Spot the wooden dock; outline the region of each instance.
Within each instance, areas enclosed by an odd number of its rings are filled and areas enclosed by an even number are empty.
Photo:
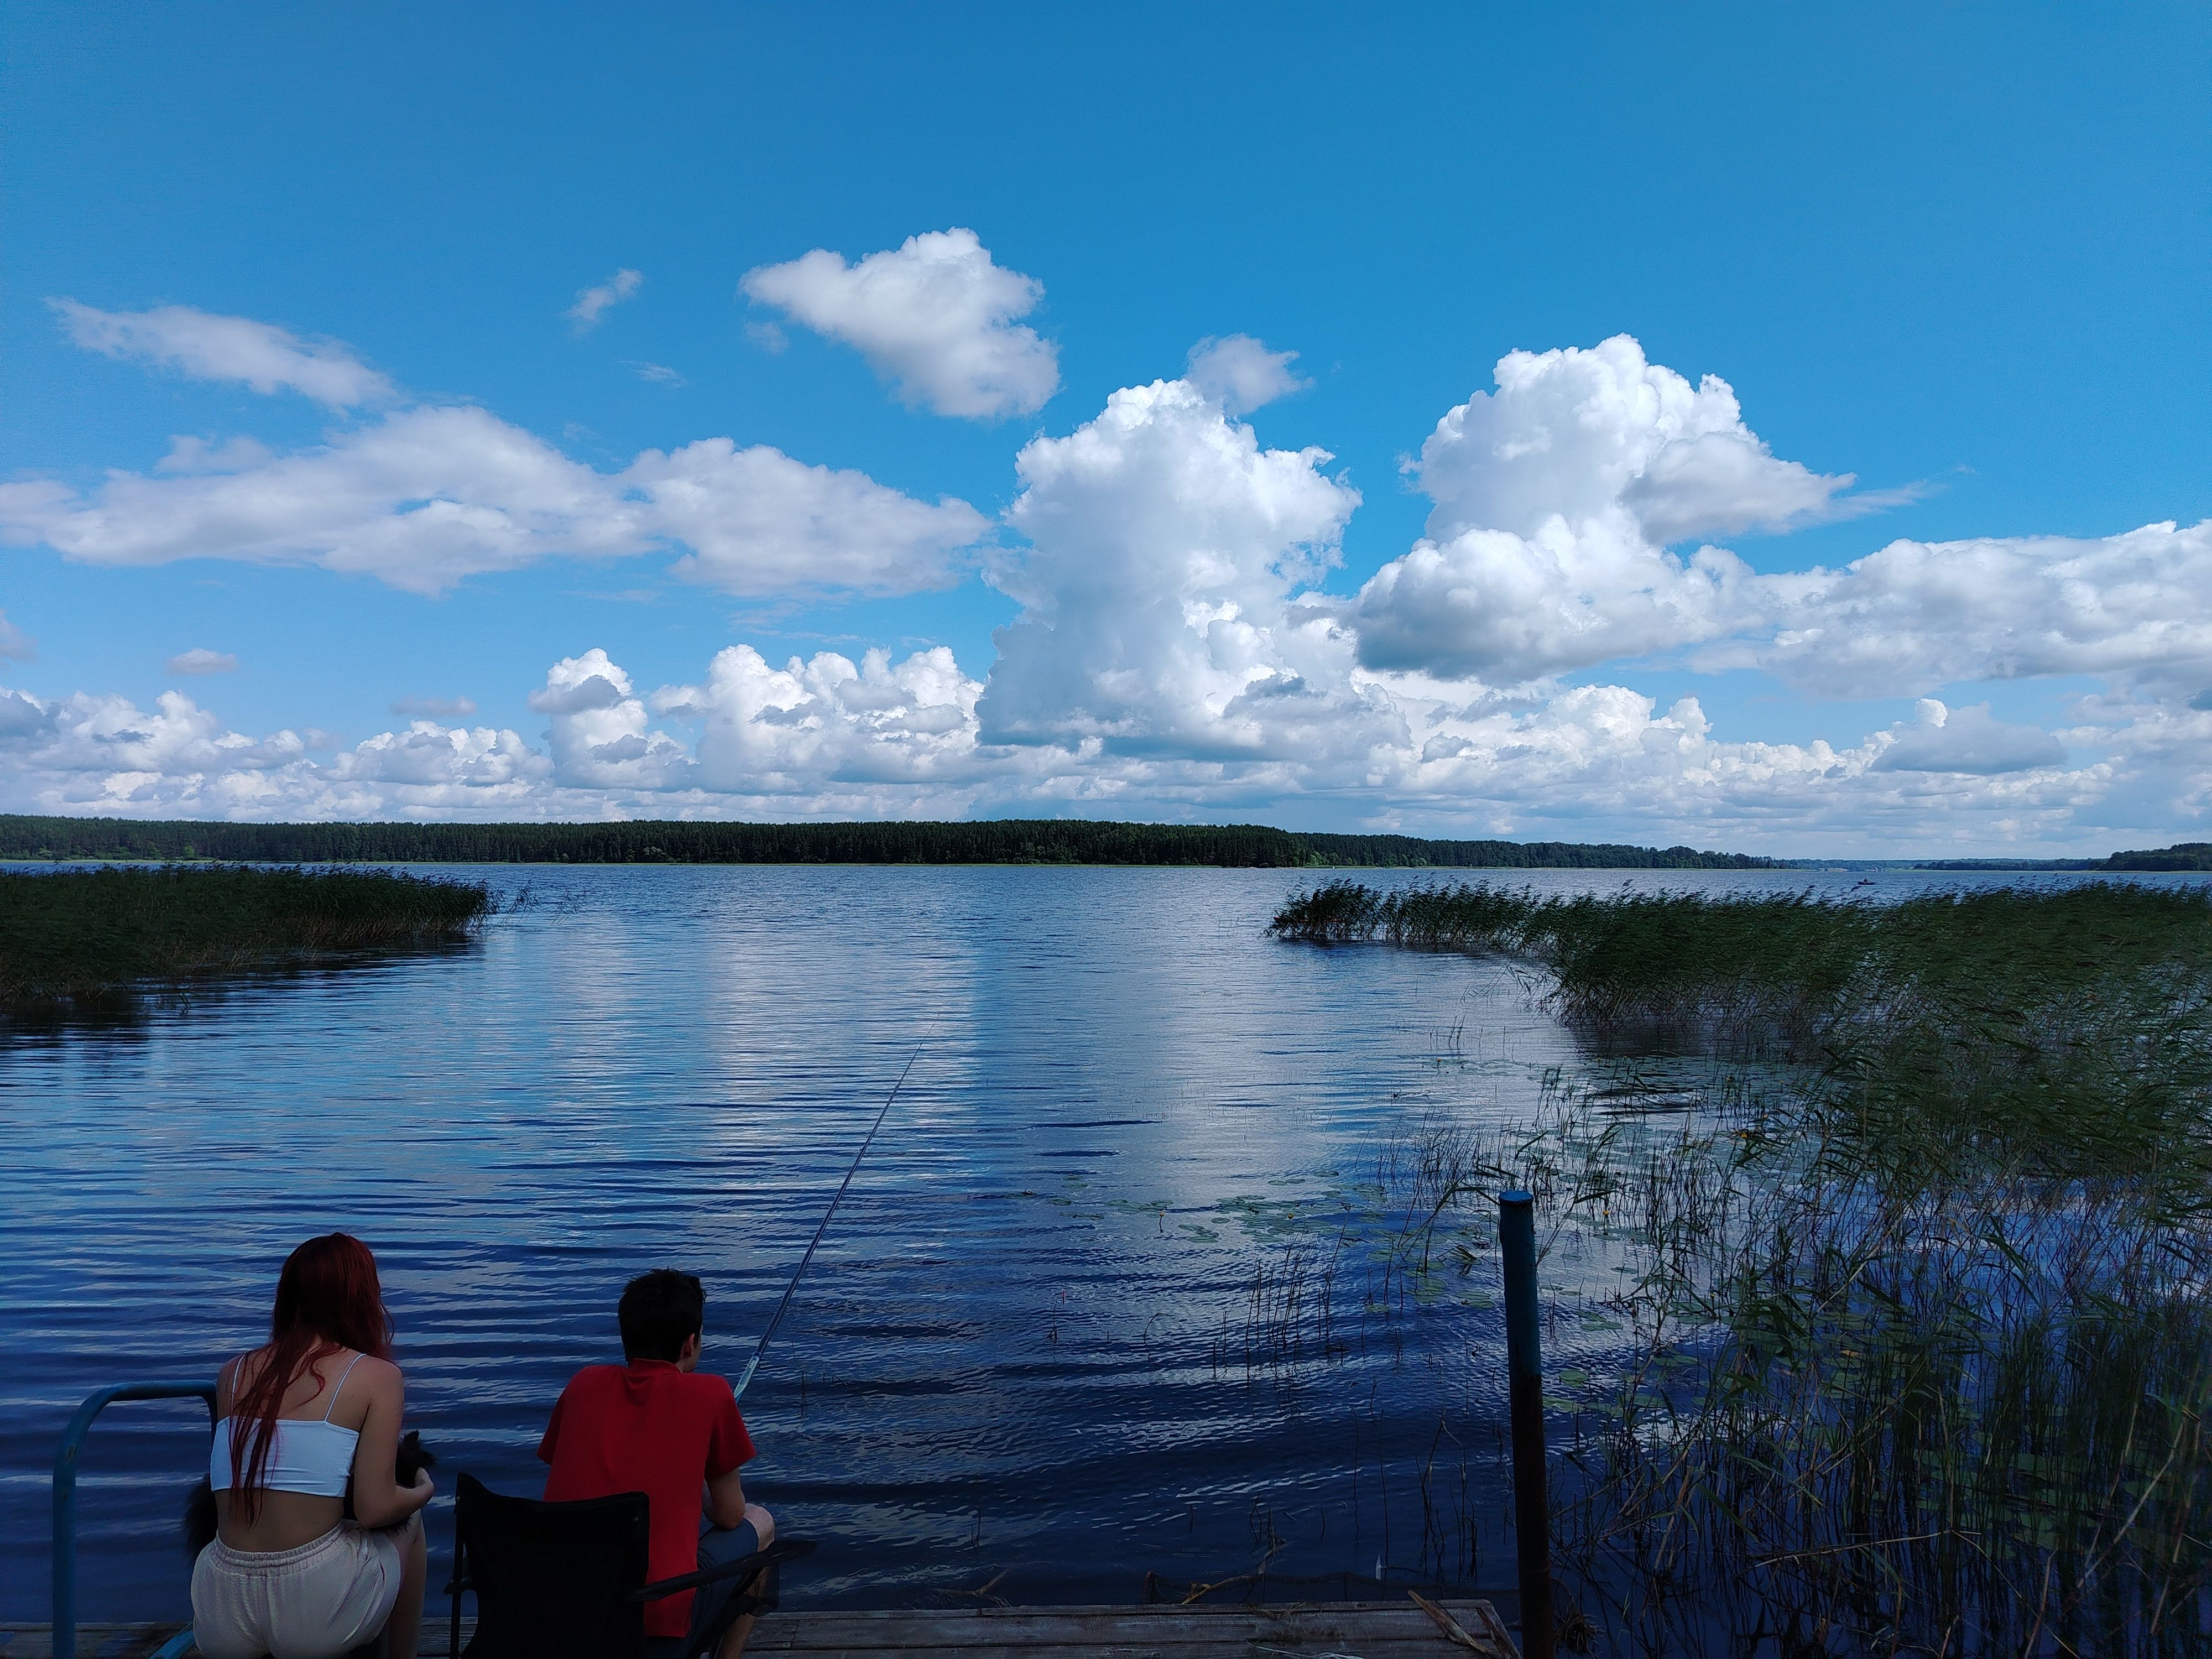
[[[920,1655],[930,1659],[1443,1659],[1472,1653],[1486,1659],[1519,1659],[1506,1628],[1486,1601],[1456,1601],[1436,1605],[1434,1614],[1409,1598],[1395,1601],[1326,1604],[1010,1607],[852,1612],[781,1612],[763,1621],[748,1646],[748,1655],[795,1655],[831,1659],[842,1656]],[[89,1659],[143,1659],[181,1627],[173,1624],[82,1624],[77,1651]],[[51,1627],[43,1625],[0,1624],[0,1659],[52,1659]],[[426,1614],[422,1659],[447,1659],[446,1620]]]

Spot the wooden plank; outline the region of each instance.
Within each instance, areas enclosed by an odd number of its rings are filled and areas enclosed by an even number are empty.
[[[77,1651],[82,1659],[143,1659],[183,1627],[179,1623],[80,1623],[77,1627]],[[52,1659],[52,1629],[46,1624],[0,1623],[0,1659]]]
[[[1339,1634],[1365,1638],[1451,1645],[1424,1612],[1409,1601],[1387,1603],[1123,1607],[1027,1607],[781,1613],[764,1624],[755,1643],[764,1650],[805,1651],[821,1645],[863,1646],[872,1642],[901,1647],[1054,1644],[1070,1642],[1130,1642],[1141,1644],[1238,1643],[1283,1636],[1314,1640]],[[1464,1611],[1470,1631],[1485,1628],[1476,1603],[1450,1603],[1455,1613]]]
[[[805,1655],[815,1659],[958,1652],[967,1659],[1435,1659],[1463,1653],[1418,1606],[1409,1601],[1376,1603],[902,1609],[778,1613],[763,1621],[747,1646],[749,1653]],[[143,1659],[181,1627],[175,1623],[80,1624],[79,1654],[102,1659]],[[1486,1601],[1440,1603],[1492,1659],[1519,1659],[1503,1625]],[[52,1659],[51,1628],[43,1625],[0,1624],[0,1659]],[[435,1607],[425,1609],[422,1659],[447,1659],[447,1621]],[[464,1644],[474,1628],[470,1618],[463,1622]]]
[[[1079,1655],[1256,1653],[1437,1656],[1464,1652],[1411,1601],[1383,1603],[1131,1607],[1108,1607],[781,1613],[763,1623],[748,1651],[820,1656],[958,1651],[965,1654],[1046,1652],[1072,1659]],[[1500,1659],[1516,1659],[1501,1623],[1486,1602],[1461,1601],[1444,1604],[1466,1630]]]

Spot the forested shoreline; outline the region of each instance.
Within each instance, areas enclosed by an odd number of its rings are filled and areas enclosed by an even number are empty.
[[[216,860],[313,864],[380,863],[1044,864],[1240,867],[1325,867],[1743,869],[1780,867],[1774,860],[1687,848],[1497,841],[1437,841],[1400,836],[1297,833],[1261,825],[1163,825],[1077,820],[769,823],[658,821],[586,823],[250,823],[0,815],[0,858],[17,860]]]

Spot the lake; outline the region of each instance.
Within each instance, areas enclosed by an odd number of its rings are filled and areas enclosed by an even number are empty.
[[[736,1376],[893,1081],[913,1066],[742,1405],[761,1449],[746,1488],[822,1550],[787,1577],[792,1606],[896,1606],[988,1594],[1017,1602],[1125,1601],[1255,1570],[1334,1595],[1390,1583],[1510,1586],[1502,1323],[1479,1225],[1462,1267],[1412,1287],[1391,1261],[1406,1150],[1439,1127],[1511,1127],[1535,1113],[1548,1075],[1620,1064],[1583,1052],[1504,966],[1364,946],[1326,950],[1270,941],[1266,920],[1310,872],[1085,867],[653,866],[439,868],[529,897],[466,947],[336,971],[246,981],[128,1018],[0,1032],[0,1620],[46,1617],[49,1470],[61,1425],[88,1390],[132,1377],[212,1375],[222,1358],[263,1338],[277,1266],[304,1236],[342,1227],[376,1249],[410,1388],[410,1418],[441,1455],[432,1548],[447,1547],[454,1473],[534,1494],[537,1441],[559,1388],[578,1366],[620,1358],[612,1308],[625,1279],[657,1264],[699,1272],[709,1296],[704,1368]],[[81,1605],[91,1619],[182,1617],[187,1575],[177,1517],[205,1454],[204,1415],[192,1405],[113,1407],[93,1431],[81,1491]],[[1541,890],[1815,888],[1875,896],[2057,876],[1546,872],[1525,878]],[[1547,1364],[1604,1337],[1550,1328]],[[1444,872],[1369,873],[1397,886]]]

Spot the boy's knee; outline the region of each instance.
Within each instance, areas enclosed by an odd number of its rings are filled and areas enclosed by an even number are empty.
[[[745,1519],[756,1529],[759,1547],[765,1548],[775,1540],[775,1523],[770,1512],[762,1505],[748,1503],[745,1510]]]

